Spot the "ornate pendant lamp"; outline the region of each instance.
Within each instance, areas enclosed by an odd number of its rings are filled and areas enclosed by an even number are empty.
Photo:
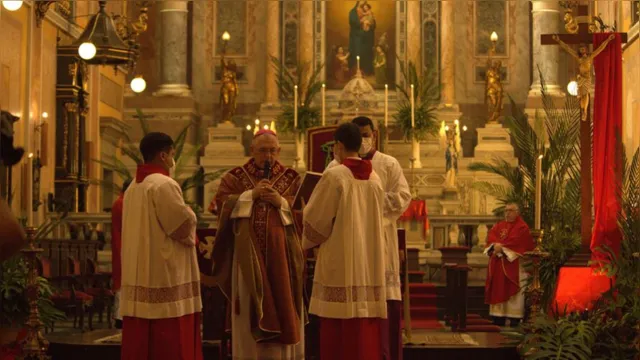
[[[99,1],[99,10],[90,20],[81,36],[72,45],[59,47],[59,51],[74,56],[77,54],[88,64],[93,65],[111,65],[115,66],[126,65],[136,60],[138,53],[137,46],[125,43],[118,34],[112,18],[105,12],[106,1]]]

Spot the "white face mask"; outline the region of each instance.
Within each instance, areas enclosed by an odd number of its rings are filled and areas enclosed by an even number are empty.
[[[373,146],[373,138],[371,137],[364,137],[366,138],[362,138],[362,143],[359,151],[359,155],[364,156],[366,155],[372,150]]]
[[[169,167],[169,176],[172,178],[176,177],[175,176],[175,171],[176,163],[174,158],[171,158],[171,165]]]

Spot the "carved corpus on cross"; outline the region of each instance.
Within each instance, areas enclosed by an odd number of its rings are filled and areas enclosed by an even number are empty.
[[[581,156],[581,232],[582,244],[580,252],[580,263],[585,259],[588,261],[590,257],[590,246],[592,234],[592,174],[591,151],[592,144],[591,133],[590,105],[592,101],[587,101],[586,106],[581,108],[580,136]],[[561,45],[560,42],[569,45],[575,45],[588,47],[593,44],[593,34],[589,32],[589,9],[588,5],[579,5],[577,8],[578,32],[575,34],[545,34],[541,35],[541,45]],[[626,43],[627,39],[627,33],[620,33],[621,37],[622,43]],[[590,65],[589,72],[593,71]],[[590,92],[591,88],[586,90]]]

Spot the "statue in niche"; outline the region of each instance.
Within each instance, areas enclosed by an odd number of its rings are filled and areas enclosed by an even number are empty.
[[[485,103],[487,104],[488,114],[488,123],[493,124],[497,123],[501,115],[503,108],[503,87],[501,81],[501,71],[502,65],[500,60],[493,61],[490,56],[487,62],[485,97]]]
[[[237,99],[239,91],[237,80],[237,65],[233,59],[226,61],[224,51],[221,56],[221,79],[220,102],[222,116],[222,120],[226,123],[230,123],[236,111]]]
[[[458,170],[458,150],[454,138],[450,136],[448,140],[448,145],[445,154],[446,165],[445,182],[445,188],[456,188],[456,177]]]

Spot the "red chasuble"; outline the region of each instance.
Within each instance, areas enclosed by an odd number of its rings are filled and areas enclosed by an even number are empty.
[[[302,282],[302,269],[296,271],[296,266],[303,266],[301,249],[290,249],[287,245],[287,234],[278,210],[268,203],[257,201],[252,210],[250,235],[260,269],[259,285],[262,291],[262,303],[253,305],[262,307],[260,312],[255,309],[240,309],[237,294],[224,294],[230,297],[229,301],[236,301],[236,312],[251,311],[251,326],[256,341],[293,345],[300,342],[300,318],[304,314],[298,314],[295,303],[303,301],[301,288],[298,299],[298,283]],[[253,158],[243,166],[235,168],[224,175],[213,202],[221,215],[220,220],[224,217],[225,202],[231,197],[253,189],[264,176],[263,170],[257,167]],[[291,206],[300,183],[300,178],[297,172],[276,161],[272,167],[270,178],[272,186]],[[234,241],[233,237],[227,237],[222,229],[226,224],[219,224],[219,232],[213,252],[213,259],[217,264],[215,272],[224,272],[222,269],[232,265],[231,257],[224,257],[225,249],[233,246]],[[299,262],[292,259],[291,252],[301,251]],[[258,318],[257,313],[262,313],[262,317]]]
[[[520,291],[519,266],[519,258],[513,261],[509,261],[506,256],[499,257],[494,254],[490,257],[485,288],[485,303],[493,305],[505,302]],[[535,249],[535,244],[529,230],[527,225],[520,216],[512,223],[503,221],[493,226],[488,235],[487,246],[497,243],[522,256],[526,252]]]
[[[112,268],[113,290],[116,291],[120,290],[121,282],[121,246],[122,224],[123,203],[124,193],[121,193],[112,206],[111,213],[111,221],[112,219],[111,228],[112,240],[111,244],[112,254]]]

